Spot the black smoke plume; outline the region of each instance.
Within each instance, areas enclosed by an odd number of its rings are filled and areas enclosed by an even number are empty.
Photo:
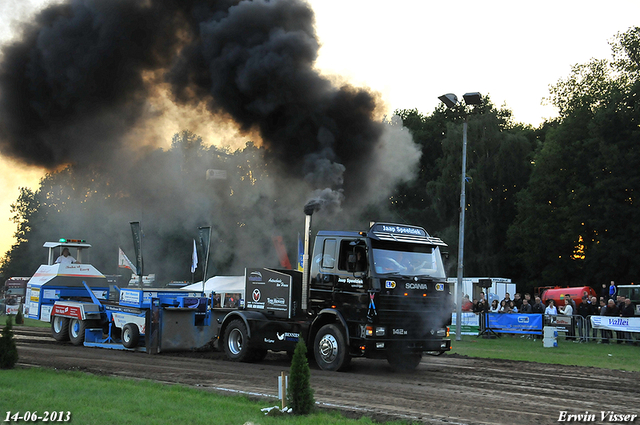
[[[205,105],[210,115],[233,120],[241,131],[259,131],[269,164],[277,164],[273,193],[283,193],[282,181],[304,193],[298,197],[288,194],[284,198],[299,205],[287,206],[302,218],[302,207],[310,198],[338,213],[344,200],[354,209],[385,199],[393,183],[410,178],[419,155],[409,136],[397,126],[384,124],[378,115],[381,103],[371,91],[346,85],[336,86],[314,68],[319,48],[312,8],[304,0],[69,0],[61,4],[48,6],[22,27],[22,38],[2,47],[0,63],[0,147],[2,154],[28,164],[54,169],[67,164],[104,170],[114,158],[127,158],[131,145],[127,135],[149,118],[153,94],[159,86],[168,87],[172,102],[188,107]],[[128,182],[120,181],[132,194],[155,186],[135,178]],[[162,215],[152,192],[142,195],[158,216]],[[160,171],[152,168],[142,179],[165,181],[166,175],[153,176]],[[131,174],[120,169],[115,183]],[[175,190],[174,207],[184,190]],[[261,200],[276,196],[270,193],[261,195]],[[233,208],[227,198],[224,208]],[[143,145],[154,141],[138,140]]]

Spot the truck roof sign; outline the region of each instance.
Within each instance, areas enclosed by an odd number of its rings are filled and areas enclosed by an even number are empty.
[[[401,242],[419,243],[424,244],[438,246],[447,246],[440,238],[432,237],[421,227],[403,225],[387,223],[374,223],[371,228],[371,232],[376,239],[383,240]]]
[[[425,230],[419,227],[401,225],[393,224],[381,223],[377,223],[373,225],[372,230],[374,232],[381,232],[397,234],[419,236],[424,237],[428,236]]]

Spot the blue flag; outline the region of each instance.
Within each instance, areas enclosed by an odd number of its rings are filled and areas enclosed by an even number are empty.
[[[300,237],[300,235],[298,232],[298,271],[302,271],[303,269],[303,264],[304,248],[303,243]]]

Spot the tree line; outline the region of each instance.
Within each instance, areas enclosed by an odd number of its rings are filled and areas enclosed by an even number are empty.
[[[637,281],[640,266],[635,254],[640,252],[640,209],[634,204],[640,181],[640,27],[633,27],[612,39],[612,58],[574,65],[569,76],[550,86],[548,101],[559,109],[559,116],[536,127],[515,122],[508,108],[495,106],[487,96],[479,106],[446,108],[441,104],[429,115],[413,109],[396,110],[422,153],[417,177],[396,187],[384,205],[372,205],[359,213],[361,221],[372,219],[418,224],[449,244],[449,275],[456,275],[462,138],[462,122],[468,118],[468,136],[464,275],[509,277],[527,291],[537,286],[591,285],[597,288],[611,280],[624,284]],[[167,171],[153,181],[124,193],[117,180],[125,178],[112,171],[71,167],[46,175],[36,191],[23,187],[11,210],[16,227],[16,242],[4,256],[0,269],[4,277],[33,273],[44,257],[41,246],[43,240],[56,240],[62,231],[99,232],[108,249],[130,245],[126,231],[114,237],[116,217],[100,217],[100,211],[134,211],[152,224],[147,229],[147,238],[165,241],[151,243],[154,258],[176,258],[188,265],[190,252],[177,252],[174,247],[190,246],[194,234],[184,231],[211,222],[216,253],[211,264],[216,274],[236,272],[246,257],[240,248],[253,239],[269,236],[265,230],[255,231],[267,222],[257,220],[269,216],[268,226],[282,228],[291,259],[296,257],[297,233],[302,230],[280,206],[289,193],[269,179],[275,172],[267,151],[250,143],[237,151],[205,145],[200,137],[186,131],[175,135],[170,150],[156,150],[134,169],[141,174],[125,176],[134,179],[158,169]],[[215,184],[200,178],[204,170],[218,167],[227,170],[226,184]],[[184,279],[189,273],[158,260],[151,267]],[[272,262],[277,262],[272,246],[261,246],[262,254]],[[166,202],[175,208],[166,210]]]

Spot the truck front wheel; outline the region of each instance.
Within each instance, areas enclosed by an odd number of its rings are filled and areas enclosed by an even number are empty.
[[[54,316],[51,321],[52,336],[56,340],[61,342],[69,340],[69,318],[62,317],[58,316]]]
[[[343,333],[338,326],[331,324],[327,324],[322,327],[316,335],[314,345],[314,354],[316,362],[321,369],[325,370],[334,371],[343,370],[349,365],[351,358],[348,352],[348,347]]]
[[[82,345],[84,341],[85,336],[86,322],[82,320],[76,319],[75,318],[70,320],[69,325],[69,338],[73,345]]]

